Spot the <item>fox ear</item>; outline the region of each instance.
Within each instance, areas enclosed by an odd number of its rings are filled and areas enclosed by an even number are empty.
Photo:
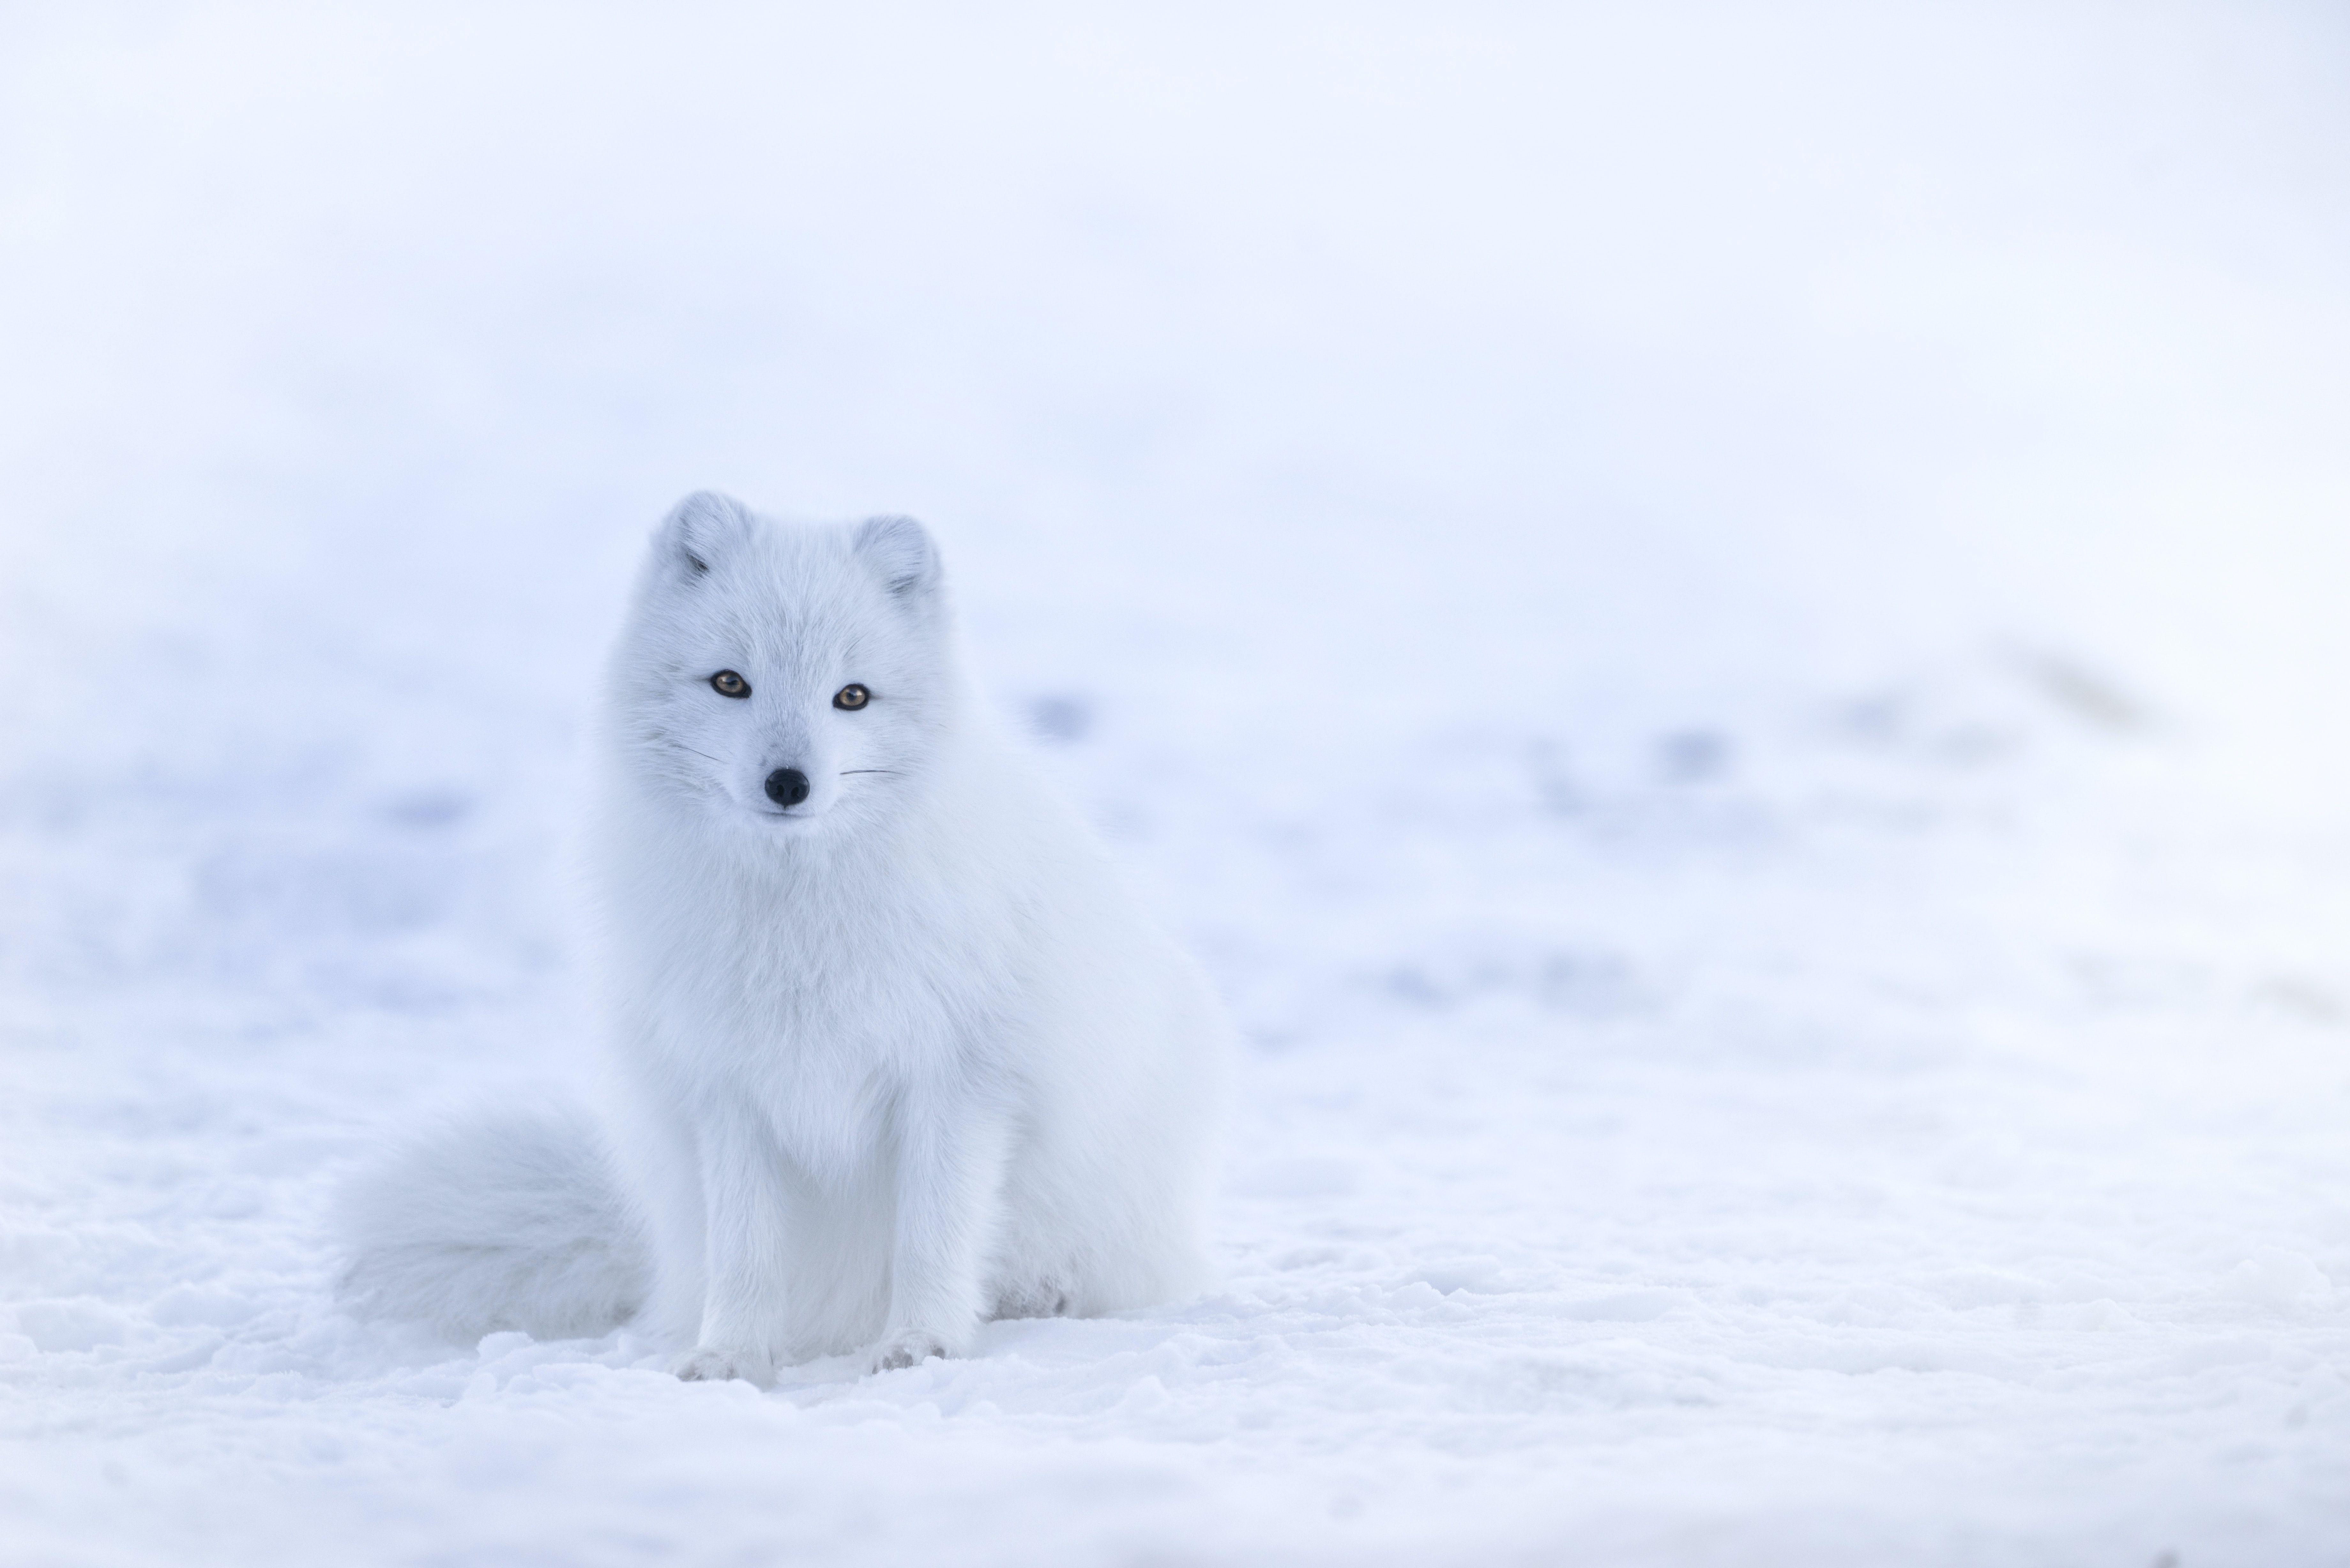
[[[939,554],[929,534],[915,518],[901,516],[871,517],[857,526],[851,545],[856,555],[880,576],[894,596],[906,599],[920,598],[934,591],[941,576]]]
[[[668,514],[655,535],[655,554],[679,574],[689,577],[705,575],[715,561],[722,559],[750,532],[752,522],[748,510],[733,498],[713,491],[702,491],[685,497]]]

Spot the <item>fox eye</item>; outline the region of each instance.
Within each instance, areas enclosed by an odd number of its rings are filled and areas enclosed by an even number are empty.
[[[710,684],[720,695],[734,699],[746,699],[751,693],[751,686],[741,675],[732,670],[723,670],[710,677]]]
[[[837,709],[845,711],[854,711],[861,709],[868,703],[870,697],[868,690],[861,684],[850,683],[840,690],[833,698],[833,705]]]

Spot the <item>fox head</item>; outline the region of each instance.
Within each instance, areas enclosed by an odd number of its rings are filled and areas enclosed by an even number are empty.
[[[624,768],[690,810],[711,813],[775,836],[828,832],[886,814],[915,790],[957,704],[949,623],[938,553],[926,530],[910,517],[879,517],[840,527],[769,522],[721,493],[697,493],[673,509],[656,532],[612,670],[613,722]]]

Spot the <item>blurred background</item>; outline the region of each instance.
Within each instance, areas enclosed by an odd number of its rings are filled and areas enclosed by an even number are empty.
[[[188,1420],[358,1422],[250,1409],[253,1376],[404,1398],[432,1356],[334,1317],[315,1225],[327,1179],[384,1125],[493,1084],[555,1081],[585,1055],[565,879],[581,722],[637,551],[664,508],[701,486],[792,516],[912,512],[940,535],[982,680],[1211,966],[1252,1042],[1228,1238],[1237,1336],[1356,1330],[1281,1282],[1629,1303],[1525,1334],[1642,1334],[1678,1367],[1498,1395],[1511,1462],[1741,1513],[1774,1486],[1780,1543],[1829,1555],[1866,1501],[1902,1534],[1961,1490],[2108,1543],[2149,1496],[2186,1532],[2311,1552],[2349,1511],[2350,1404],[2338,1386],[2350,1239],[2345,1073],[2350,504],[2350,13],[2250,0],[2224,5],[971,7],[12,5],[0,11],[0,933],[7,1033],[12,1430],[145,1430],[165,1363]],[[1952,1366],[2017,1386],[1957,1399],[2009,1446],[1887,1449],[1831,1341],[1860,1323],[1945,1347],[1991,1334],[2006,1362],[1912,1356],[1917,1411],[1950,1408]],[[2147,1435],[2149,1366],[2261,1312],[2275,1386],[2211,1385],[2196,1427]],[[1324,1447],[1249,1450],[1263,1487],[1395,1489],[1407,1439],[1323,1413]],[[1425,1530],[1492,1508],[1443,1467],[1476,1447],[1428,1409]],[[237,1530],[275,1530],[199,1462],[157,1459],[159,1521],[213,1499]],[[1999,1337],[2103,1302],[2151,1337],[2123,1353]],[[73,1542],[83,1471],[52,1444],[23,1501]],[[1161,1366],[1190,1440],[1256,1428]],[[1061,1438],[1076,1407],[1013,1380],[985,1397]],[[2078,1374],[2103,1390],[2064,1428],[2018,1391]],[[253,1463],[273,1487],[309,1486],[308,1427]],[[2221,1480],[2209,1443],[2271,1442],[2292,1408],[2302,1437]],[[1170,1516],[1251,1486],[1201,1459]],[[1711,1382],[1722,1366],[1811,1366],[1822,1382]],[[1721,1441],[1671,1423],[1699,1380]],[[1622,1550],[1696,1560],[1636,1520]],[[1656,1407],[1638,1442],[1596,1414]]]
[[[5,37],[7,624],[45,679],[8,682],[40,723],[68,670],[183,680],[199,644],[215,690],[287,680],[271,629],[306,622],[322,680],[479,687],[479,638],[518,664],[499,702],[536,715],[575,688],[640,531],[682,489],[722,485],[785,513],[918,512],[952,540],[973,630],[1007,679],[1074,679],[1107,642],[1144,645],[1155,697],[1201,701],[1219,724],[1347,707],[1350,727],[1427,715],[1701,709],[1762,688],[1878,679],[1895,662],[2008,636],[2100,662],[2199,724],[2327,729],[2306,706],[2340,572],[2345,457],[2345,19],[2331,5],[1721,7],[1167,10],[479,7],[12,6]]]

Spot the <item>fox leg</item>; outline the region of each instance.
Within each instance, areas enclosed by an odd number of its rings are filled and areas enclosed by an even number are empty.
[[[695,1348],[676,1360],[671,1370],[686,1380],[743,1378],[764,1386],[773,1382],[775,1361],[787,1312],[791,1176],[771,1133],[752,1106],[739,1105],[710,1106],[695,1129],[704,1223],[701,1321]]]
[[[911,1366],[930,1356],[966,1354],[988,1309],[983,1272],[1001,1215],[1003,1180],[1011,1146],[1009,1117],[968,1090],[957,1095],[915,1097],[901,1105],[897,1130],[895,1211],[888,1325],[869,1358],[875,1371]]]

